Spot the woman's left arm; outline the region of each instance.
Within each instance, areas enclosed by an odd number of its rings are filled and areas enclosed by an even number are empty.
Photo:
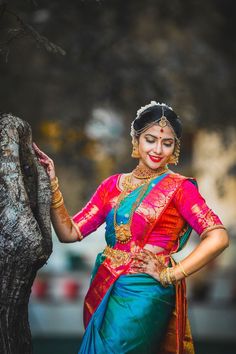
[[[218,216],[208,207],[204,199],[200,194],[196,186],[191,181],[186,180],[176,194],[174,200],[175,205],[179,212],[186,221],[200,236],[201,241],[191,253],[184,259],[176,265],[171,268],[171,274],[177,281],[199,270],[221,253],[229,244],[229,238],[226,230]],[[152,276],[158,280],[160,280],[160,274],[165,267],[155,255],[149,251],[143,250],[139,255],[135,254],[134,257],[134,263],[132,266],[132,270],[136,272],[144,272]],[[167,277],[167,282],[170,275],[168,272]]]
[[[219,228],[210,231],[206,233],[204,238],[188,256],[171,268],[174,275],[175,280],[178,281],[196,272],[206,265],[223,251],[229,244],[229,238],[225,229]],[[138,273],[146,273],[150,275],[159,281],[160,279],[160,274],[166,267],[163,263],[162,259],[153,253],[146,249],[143,249],[140,253],[140,251],[135,252],[133,258],[133,262],[131,266],[131,272]]]
[[[178,191],[174,199],[175,204],[180,213],[188,223],[200,236],[201,241],[191,253],[177,265],[174,268],[174,273],[177,280],[178,280],[199,270],[200,269],[217,256],[229,245],[229,238],[224,226],[219,218],[208,206],[205,200],[199,192],[197,186],[191,180],[186,180]]]
[[[181,263],[174,266],[174,273],[176,280],[180,280],[186,276],[193,274],[199,270],[220,254],[223,250],[229,246],[229,238],[226,230],[220,228],[218,229],[214,229],[206,233],[205,236],[192,252],[185,258],[181,262]]]

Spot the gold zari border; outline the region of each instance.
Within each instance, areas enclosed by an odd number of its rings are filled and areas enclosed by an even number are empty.
[[[110,246],[106,246],[106,247],[103,252],[103,255],[108,258],[111,262],[111,265],[114,267],[118,267],[122,265],[127,264],[130,260],[131,259],[130,254],[124,251],[119,250],[111,248]]]

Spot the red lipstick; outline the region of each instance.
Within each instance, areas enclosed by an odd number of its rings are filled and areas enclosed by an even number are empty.
[[[152,155],[148,155],[151,160],[152,161],[156,163],[160,162],[163,158],[161,157],[155,157]]]

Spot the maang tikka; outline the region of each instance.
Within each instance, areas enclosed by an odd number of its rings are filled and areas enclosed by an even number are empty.
[[[158,124],[161,128],[160,130],[163,134],[164,130],[163,128],[168,125],[168,121],[164,114],[164,108],[162,105],[162,115],[160,119],[158,120]]]

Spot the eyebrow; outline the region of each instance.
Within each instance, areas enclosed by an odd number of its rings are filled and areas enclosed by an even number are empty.
[[[157,137],[149,133],[144,135],[146,136],[144,137],[148,137],[149,136],[153,138],[157,139]],[[174,140],[174,138],[164,138],[161,140],[166,140],[164,141],[168,140],[173,142]]]

